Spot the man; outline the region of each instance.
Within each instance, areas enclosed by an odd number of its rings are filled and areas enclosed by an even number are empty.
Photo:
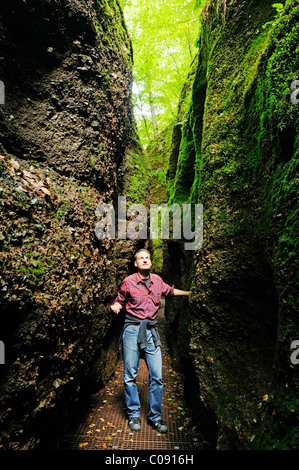
[[[162,374],[162,357],[156,317],[158,313],[160,300],[162,295],[189,295],[190,291],[182,291],[168,285],[157,275],[150,272],[152,264],[149,250],[141,249],[136,253],[134,262],[137,272],[125,278],[122,283],[116,298],[111,306],[111,310],[117,314],[125,305],[126,313],[124,327],[120,340],[124,361],[124,390],[130,429],[138,432],[141,428],[140,417],[140,403],[136,383],[137,371],[141,352],[143,351],[149,371],[149,385],[148,420],[154,429],[162,433],[166,433],[168,429],[162,418],[162,393],[163,389]]]

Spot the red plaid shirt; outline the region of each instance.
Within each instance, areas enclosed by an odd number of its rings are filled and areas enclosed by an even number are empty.
[[[150,284],[148,289],[140,276],[137,272],[125,278],[122,283],[116,299],[113,301],[120,303],[123,307],[125,305],[127,312],[141,319],[147,318],[151,319],[155,319],[158,313],[160,300],[162,295],[174,295],[174,286],[170,286],[163,281],[160,276],[154,274],[150,274]]]

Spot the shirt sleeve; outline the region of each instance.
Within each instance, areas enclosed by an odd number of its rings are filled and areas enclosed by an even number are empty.
[[[121,285],[120,290],[119,288],[118,294],[113,303],[117,302],[123,306],[127,298],[128,292],[128,286],[126,280],[124,280]]]
[[[168,296],[166,295],[174,296],[174,286],[175,285],[171,286],[166,283],[161,279],[161,294]]]

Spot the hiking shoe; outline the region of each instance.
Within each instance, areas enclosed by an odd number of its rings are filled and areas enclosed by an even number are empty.
[[[140,431],[141,427],[141,423],[139,418],[137,417],[132,417],[134,418],[130,418],[128,424],[130,428],[134,431]]]
[[[161,433],[167,433],[168,429],[165,422],[163,420],[159,420],[154,422],[150,421],[149,420],[150,425],[157,431]]]

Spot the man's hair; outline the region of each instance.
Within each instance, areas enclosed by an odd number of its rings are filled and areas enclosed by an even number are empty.
[[[138,253],[142,252],[143,251],[148,253],[151,259],[151,253],[146,249],[142,249],[138,250],[135,254],[135,258],[134,256],[136,262],[137,258]]]

